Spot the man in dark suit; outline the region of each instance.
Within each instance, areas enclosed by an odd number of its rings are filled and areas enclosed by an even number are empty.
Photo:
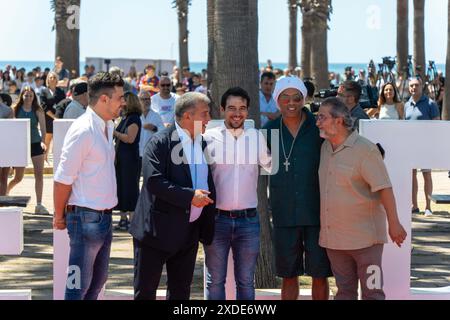
[[[155,135],[147,144],[144,150],[143,160],[144,182],[130,228],[130,232],[134,239],[135,263],[134,288],[136,300],[155,300],[163,266],[166,263],[167,275],[167,299],[172,300],[188,300],[192,281],[199,241],[206,245],[211,243],[214,235],[215,199],[215,191],[212,177],[203,152],[206,146],[202,136],[210,119],[209,108],[210,99],[199,93],[188,93],[177,100],[175,107],[175,125]]]

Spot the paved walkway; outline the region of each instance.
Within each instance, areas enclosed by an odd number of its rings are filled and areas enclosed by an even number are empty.
[[[52,299],[52,234],[51,217],[31,214],[35,206],[34,181],[32,175],[27,175],[22,182],[13,190],[11,195],[32,195],[29,206],[24,210],[24,233],[25,249],[21,256],[0,256],[0,289],[12,289],[31,288],[33,292],[33,299]],[[413,236],[412,269],[411,286],[416,287],[437,287],[450,285],[450,239],[449,235],[450,229],[450,205],[434,205],[435,216],[426,218],[417,214],[413,218]],[[131,238],[127,232],[115,232],[111,255],[111,259],[107,289],[132,289],[133,270],[132,249]],[[193,299],[203,299],[203,253],[201,248],[194,275],[192,294]],[[434,193],[446,194],[450,192],[450,180],[445,172],[437,172],[433,174],[435,188]],[[52,176],[46,175],[44,183],[44,204],[52,213]],[[424,196],[420,194],[420,207],[424,208]],[[160,283],[161,289],[165,287],[165,273]],[[422,182],[419,175],[419,190],[422,190]],[[115,215],[114,220],[118,221],[119,217]]]

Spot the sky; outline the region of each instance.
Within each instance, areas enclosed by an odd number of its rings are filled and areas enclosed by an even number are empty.
[[[171,0],[82,0],[80,20],[80,60],[90,57],[168,59],[178,59],[178,33],[176,9],[172,9]],[[366,63],[372,58],[379,60],[382,56],[396,56],[396,0],[333,0],[334,11],[331,17],[328,45],[330,63]],[[53,61],[55,34],[52,30],[54,13],[50,9],[50,0],[0,0],[0,10],[2,18],[0,61]],[[259,0],[259,61],[270,59],[274,62],[288,62],[288,29],[289,25],[287,0]],[[427,0],[425,14],[426,59],[441,63],[445,63],[447,36],[447,0]],[[189,15],[189,57],[192,62],[207,62],[207,35],[206,0],[192,0]],[[410,0],[410,51],[412,54],[413,14],[413,0]],[[298,56],[300,61],[301,32],[298,33],[299,49]],[[301,16],[299,16],[299,31],[301,24]]]

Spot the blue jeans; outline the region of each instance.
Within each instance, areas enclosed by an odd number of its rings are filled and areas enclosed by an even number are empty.
[[[227,270],[228,255],[231,247],[234,261],[234,270],[236,285],[236,296],[237,300],[255,300],[254,276],[260,248],[260,242],[259,238],[260,230],[259,218],[258,214],[254,217],[232,218],[221,215],[216,215],[215,230],[214,239],[211,245],[205,247],[205,260],[207,276],[206,285],[206,298],[209,300],[225,300],[225,285]]]
[[[70,240],[70,253],[67,284],[66,282],[65,300],[96,300],[104,285],[107,279],[111,245],[112,239],[112,216],[109,214],[103,214],[91,211],[77,209],[67,215],[67,227]]]

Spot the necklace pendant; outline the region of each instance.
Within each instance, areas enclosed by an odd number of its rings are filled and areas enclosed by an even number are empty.
[[[285,167],[285,171],[288,172],[290,164],[289,160],[287,158],[286,160],[283,164]]]

